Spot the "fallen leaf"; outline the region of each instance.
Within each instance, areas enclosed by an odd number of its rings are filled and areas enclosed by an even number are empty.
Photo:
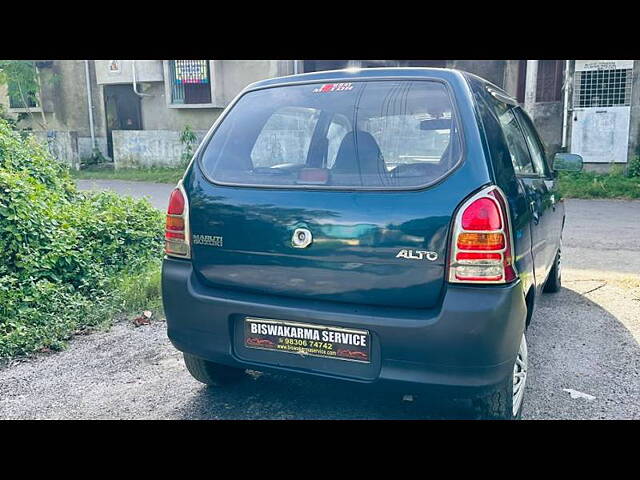
[[[147,316],[143,314],[143,315],[137,317],[133,319],[133,322],[136,327],[142,326],[143,325],[147,325],[151,323],[150,317]]]

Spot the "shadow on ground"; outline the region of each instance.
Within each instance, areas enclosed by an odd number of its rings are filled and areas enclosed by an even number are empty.
[[[523,418],[638,418],[640,347],[629,331],[611,314],[576,291],[564,288],[559,294],[545,295],[541,298],[529,333],[530,371]],[[181,418],[204,419],[420,419],[468,418],[464,409],[446,407],[438,393],[419,391],[412,402],[403,401],[403,391],[390,391],[364,384],[353,384],[312,377],[303,377],[264,373],[248,377],[238,385],[221,389],[202,388],[177,411]],[[573,399],[562,388],[570,388],[596,396],[595,400]]]
[[[559,419],[619,419],[640,418],[640,346],[632,334],[619,319],[596,303],[574,289],[579,289],[577,282],[566,282],[571,288],[564,288],[557,294],[543,295],[540,299],[535,316],[527,336],[530,349],[529,375],[524,418]],[[566,389],[576,390],[595,396],[595,400],[572,399]],[[601,294],[613,297],[615,301],[621,301],[621,295],[615,289],[608,293],[603,289]],[[633,304],[632,299],[626,299],[628,303]],[[633,309],[639,309],[634,305],[629,306]]]

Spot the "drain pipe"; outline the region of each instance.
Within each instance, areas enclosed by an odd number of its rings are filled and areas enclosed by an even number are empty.
[[[566,149],[567,145],[568,121],[569,107],[569,97],[570,75],[569,60],[565,60],[564,85],[563,113],[562,136],[562,141],[561,145],[563,149]]]
[[[90,135],[91,135],[92,149],[94,153],[97,149],[95,134],[94,120],[93,115],[93,109],[91,89],[90,75],[89,70],[89,61],[84,59],[85,65],[85,73],[87,96],[87,100],[89,113]]]
[[[139,93],[137,89],[136,70],[136,65],[135,60],[131,60],[132,64],[132,68],[133,86],[134,93],[140,97],[149,96],[154,96],[150,94],[145,94],[140,92]]]

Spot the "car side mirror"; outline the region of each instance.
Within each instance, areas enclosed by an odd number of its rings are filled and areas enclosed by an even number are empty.
[[[583,166],[583,159],[580,155],[576,154],[566,153],[556,153],[553,159],[553,171],[559,171],[578,172],[582,170]]]

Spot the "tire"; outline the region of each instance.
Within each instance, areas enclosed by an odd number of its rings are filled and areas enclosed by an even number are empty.
[[[245,375],[244,371],[245,370],[207,361],[189,354],[185,353],[183,354],[186,367],[192,377],[208,386],[215,387],[220,387],[233,384],[239,382]]]
[[[554,264],[550,272],[547,280],[544,287],[543,292],[548,293],[556,293],[560,291],[561,287],[561,250],[559,249],[554,260]]]
[[[519,350],[514,367],[514,374],[509,376],[492,389],[477,396],[471,400],[472,409],[474,414],[474,418],[485,419],[495,419],[516,420],[521,418],[524,401],[524,389],[526,385],[527,367],[527,349],[525,335],[523,334]],[[515,385],[519,385],[517,388],[517,397],[514,391]]]

